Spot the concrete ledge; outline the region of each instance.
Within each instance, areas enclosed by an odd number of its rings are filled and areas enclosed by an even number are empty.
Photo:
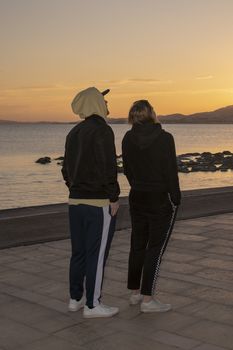
[[[67,204],[53,204],[49,205],[1,210],[0,213],[0,249],[5,248],[62,239],[69,237],[68,225]],[[230,187],[182,191],[182,203],[178,212],[177,220],[181,220],[225,213],[233,212],[233,186]],[[128,206],[128,201],[127,197],[121,197],[120,202],[121,206],[119,210],[117,224],[117,230],[119,230],[130,227],[130,220]]]

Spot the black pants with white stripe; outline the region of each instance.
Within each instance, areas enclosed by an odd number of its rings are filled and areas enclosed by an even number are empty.
[[[140,289],[142,295],[154,295],[160,265],[162,257],[170,237],[176,216],[177,208],[170,201],[168,193],[160,193],[144,192],[131,190],[129,197],[130,211],[132,225],[131,240],[131,245],[129,258],[128,277],[128,289],[135,290]]]
[[[71,237],[72,253],[70,264],[70,298],[78,300],[82,298],[84,291],[84,279],[85,281],[86,297],[87,301],[86,304],[90,309],[98,305],[101,297],[101,291],[104,272],[104,268],[109,251],[115,228],[115,217],[110,216],[110,210],[109,206],[101,207],[97,207],[89,205],[79,204],[81,205],[70,205],[69,208],[70,230]]]

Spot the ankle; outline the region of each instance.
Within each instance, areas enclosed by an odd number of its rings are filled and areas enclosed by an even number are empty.
[[[153,298],[151,297],[153,296],[143,295],[143,302],[146,303],[150,303],[148,302],[152,301]]]
[[[136,289],[138,290],[131,290],[131,291],[133,295],[137,295],[140,294],[140,289]]]

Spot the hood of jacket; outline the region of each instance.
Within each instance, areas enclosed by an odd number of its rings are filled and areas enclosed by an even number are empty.
[[[84,119],[92,115],[98,115],[104,118],[104,120],[107,116],[108,112],[106,104],[104,98],[102,94],[98,89],[94,87],[90,87],[78,93],[73,100],[71,104],[72,109],[74,113],[79,115],[81,119]]]
[[[139,124],[134,124],[131,129],[129,133],[129,137],[132,143],[136,144],[140,149],[143,149],[149,147],[164,131],[162,128],[160,123],[153,123],[147,122],[149,123]]]

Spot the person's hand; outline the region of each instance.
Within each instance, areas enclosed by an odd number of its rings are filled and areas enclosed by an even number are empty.
[[[116,215],[119,208],[119,201],[115,201],[117,202],[110,202],[111,214],[113,216],[115,216]]]

